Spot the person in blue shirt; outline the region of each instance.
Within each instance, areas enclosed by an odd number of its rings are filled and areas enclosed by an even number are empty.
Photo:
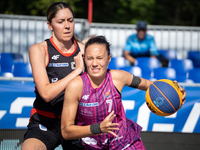
[[[158,57],[159,55],[159,53],[155,43],[154,37],[146,33],[147,31],[147,23],[144,21],[138,21],[136,25],[136,29],[137,33],[135,34],[130,35],[127,40],[126,43],[125,47],[123,49],[123,54],[124,58],[128,60],[133,66],[137,57]]]

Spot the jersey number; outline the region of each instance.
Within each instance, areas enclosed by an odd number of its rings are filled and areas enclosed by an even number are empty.
[[[106,103],[109,105],[108,112],[111,112],[112,106],[112,100],[110,99],[105,101],[107,102]]]

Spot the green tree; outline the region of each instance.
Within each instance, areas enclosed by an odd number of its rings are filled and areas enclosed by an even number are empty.
[[[135,23],[139,20],[144,19],[148,21],[149,22],[151,21],[151,17],[153,17],[153,11],[155,3],[155,0],[93,0],[93,22],[112,23]],[[80,9],[80,7],[77,6],[84,6],[84,10],[85,8],[87,10],[87,6],[88,0],[82,0],[75,4],[78,8],[75,10]],[[87,11],[80,11],[76,11],[76,15],[84,18],[87,17]]]
[[[79,1],[82,1],[80,0],[31,0],[33,1],[25,0],[6,0],[8,1],[2,0],[4,1],[0,1],[0,13],[3,14],[8,14],[25,15],[43,16],[45,16],[46,11],[49,6],[53,3],[56,2],[60,2],[60,1],[68,3],[73,9],[75,9],[74,4]]]
[[[178,25],[195,26],[199,26],[200,24],[200,14],[198,13],[200,9],[200,1],[196,0],[177,0],[173,1],[163,0],[156,0],[156,3],[158,7],[156,7],[155,11],[157,12],[155,15],[154,20],[152,21],[154,24],[173,25]]]
[[[116,23],[131,24],[135,24],[139,20],[146,20],[149,24],[160,25],[172,25],[193,26],[200,26],[200,13],[197,12],[200,10],[200,0],[176,0],[172,1],[166,0],[93,0],[93,22],[108,23]],[[40,16],[45,16],[46,11],[49,6],[54,2],[62,1],[67,3],[71,6],[75,13],[75,18],[83,18],[87,19],[88,15],[88,0],[31,0],[33,1],[25,0],[0,0],[0,13],[3,14],[29,15]]]

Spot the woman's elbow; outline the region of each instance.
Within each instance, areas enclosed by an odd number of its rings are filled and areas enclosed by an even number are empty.
[[[49,102],[53,99],[50,93],[48,92],[44,92],[40,94],[40,95],[45,102]]]
[[[62,137],[66,140],[72,140],[73,139],[70,135],[70,133],[66,130],[68,129],[62,129],[61,131]]]

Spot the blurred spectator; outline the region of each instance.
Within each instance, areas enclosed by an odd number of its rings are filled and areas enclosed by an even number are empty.
[[[137,33],[130,35],[127,40],[126,43],[125,47],[123,49],[123,54],[124,58],[128,60],[133,66],[137,57],[154,57],[159,59],[160,62],[161,60],[162,66],[166,67],[168,64],[168,60],[165,58],[159,55],[159,53],[155,43],[154,37],[146,33],[147,31],[147,23],[144,21],[138,21],[136,25],[136,29]]]

